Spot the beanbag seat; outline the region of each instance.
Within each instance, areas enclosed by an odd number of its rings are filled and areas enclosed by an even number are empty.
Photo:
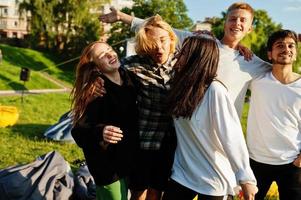
[[[4,106],[0,105],[0,127],[2,127],[13,126],[17,121],[19,117],[19,113],[17,108],[13,106]]]

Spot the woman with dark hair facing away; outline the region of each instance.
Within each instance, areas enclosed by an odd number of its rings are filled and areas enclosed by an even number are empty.
[[[72,130],[72,134],[78,146],[82,148],[89,170],[95,180],[97,187],[96,191],[98,200],[127,200],[127,184],[126,179],[129,174],[134,153],[138,144],[136,97],[136,91],[127,71],[121,67],[116,52],[106,43],[97,41],[90,44],[85,48],[80,58],[76,71],[76,80],[72,91],[73,99],[73,108],[72,110],[74,126]],[[106,93],[101,97],[92,98],[93,92],[97,87],[95,80],[99,76],[106,81],[105,89]]]
[[[239,184],[242,188],[245,199],[253,199],[257,191],[256,180],[249,164],[249,157],[238,116],[233,103],[229,97],[227,90],[223,83],[215,78],[219,59],[219,51],[215,39],[207,35],[193,36],[184,40],[183,47],[177,56],[178,59],[174,67],[175,73],[171,83],[171,89],[169,95],[170,111],[173,117],[176,130],[177,140],[177,146],[172,171],[171,180],[162,200],[192,200],[197,194],[199,199],[214,200],[232,199],[232,195],[234,195],[234,188]]]

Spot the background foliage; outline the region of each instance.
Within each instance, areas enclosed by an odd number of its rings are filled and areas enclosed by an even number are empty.
[[[25,0],[19,4],[19,10],[21,13],[26,12],[31,12],[30,22],[31,26],[30,43],[33,48],[40,48],[48,50],[55,50],[65,57],[70,57],[79,54],[83,47],[87,45],[90,42],[98,39],[102,29],[98,20],[98,15],[90,11],[101,6],[110,0]]]

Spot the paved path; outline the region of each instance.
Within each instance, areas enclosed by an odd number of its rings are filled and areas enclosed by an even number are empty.
[[[0,90],[0,96],[9,96],[27,94],[35,94],[52,93],[68,93],[72,90],[67,86],[66,86],[62,83],[60,81],[56,80],[52,77],[46,73],[44,73],[40,72],[40,75],[44,78],[48,80],[53,83],[59,87],[59,89],[41,89],[23,90]]]

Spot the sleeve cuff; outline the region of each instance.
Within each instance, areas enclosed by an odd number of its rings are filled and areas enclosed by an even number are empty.
[[[134,32],[138,32],[140,28],[144,21],[145,20],[135,17],[134,18],[132,21],[131,26],[131,31]]]

